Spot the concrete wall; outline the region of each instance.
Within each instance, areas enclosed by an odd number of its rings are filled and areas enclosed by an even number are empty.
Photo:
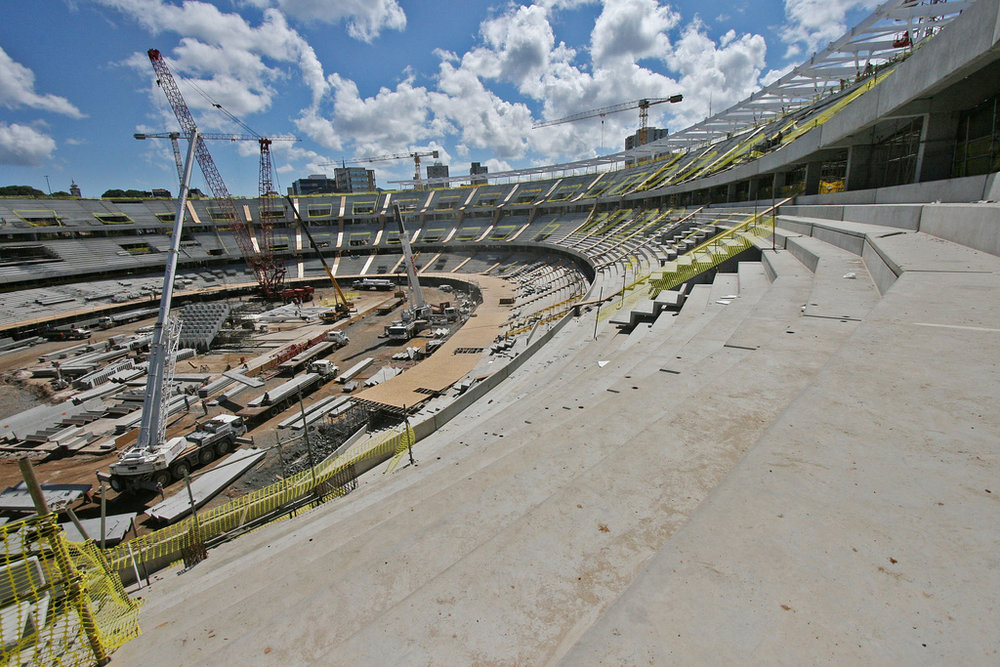
[[[931,202],[977,202],[1000,196],[1000,192],[992,193],[996,186],[996,174],[991,174],[904,185],[899,186],[797,197],[795,201],[796,205],[893,204]]]
[[[929,204],[922,207],[922,214],[920,218],[920,231],[963,245],[995,255],[1000,255],[1000,204],[963,205]]]

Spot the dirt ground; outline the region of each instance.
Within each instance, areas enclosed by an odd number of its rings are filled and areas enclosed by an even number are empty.
[[[365,292],[359,294],[355,302],[360,311],[371,309],[362,320],[349,324],[345,329],[351,343],[325,356],[345,370],[367,356],[376,360],[358,379],[368,377],[387,365],[405,369],[415,362],[392,360],[391,355],[405,350],[407,345],[389,345],[381,335],[385,325],[399,318],[399,308],[386,315],[377,315],[373,307],[392,296],[389,292]],[[52,392],[48,381],[28,378],[26,369],[39,364],[39,356],[75,345],[82,341],[63,341],[46,343],[0,357],[0,416],[8,416],[43,403]],[[93,484],[95,492],[99,489],[96,473],[114,463],[125,446],[116,451],[100,456],[78,454],[63,458],[36,458],[34,466],[40,483]],[[177,363],[177,373],[220,372],[227,367],[239,367],[241,357],[251,358],[267,352],[266,347],[255,350],[231,351],[212,351]],[[214,500],[213,505],[274,481],[280,476],[282,467],[273,448],[261,466]],[[291,438],[291,432],[276,429],[278,423],[300,409],[297,404],[254,428],[248,434],[259,447],[273,447],[279,437],[284,442]],[[161,499],[153,492],[120,497],[108,488],[108,513],[140,512]],[[190,412],[175,415],[168,425],[167,437],[189,433],[205,416],[197,400],[192,400]],[[22,480],[16,460],[20,454],[0,456],[0,488],[11,486]],[[301,437],[283,449],[286,470],[292,471],[307,464],[305,442]],[[93,333],[92,342],[102,342],[110,337],[133,333],[136,329],[153,324],[151,319]],[[342,394],[343,385],[329,382],[303,399],[304,408],[325,397]],[[236,399],[237,404],[290,379],[279,376],[268,380],[264,388],[245,392]],[[423,288],[427,302],[455,301],[457,296],[434,289]],[[99,516],[99,502],[93,502],[74,509],[81,518]],[[314,305],[333,299],[332,289],[317,289]],[[270,332],[294,329],[308,323],[271,325]],[[164,495],[169,496],[181,490],[183,483],[177,482],[164,489]],[[211,407],[209,417],[225,412],[221,407]],[[407,344],[420,346],[425,340],[418,338]],[[65,400],[68,395],[58,394],[55,398]]]

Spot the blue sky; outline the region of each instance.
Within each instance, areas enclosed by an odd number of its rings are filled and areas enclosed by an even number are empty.
[[[237,132],[242,130],[211,106],[217,102],[261,135],[296,135],[300,142],[275,144],[273,153],[281,192],[297,178],[330,170],[318,165],[335,160],[436,149],[453,175],[467,174],[471,160],[487,164],[492,171],[565,161],[617,151],[639,120],[635,111],[532,131],[532,123],[635,99],[683,93],[685,102],[651,108],[651,125],[679,130],[743,98],[839,35],[874,8],[875,0],[675,0],[538,0],[531,2],[464,0],[5,0],[0,28],[0,185],[21,184],[66,191],[74,180],[86,196],[96,197],[109,188],[178,189],[168,141],[134,141],[133,132],[169,131],[178,127],[156,83],[145,50],[156,47],[164,54],[202,131]],[[232,193],[257,194],[257,144],[212,143],[211,150]],[[412,175],[412,161],[372,162],[380,188]],[[192,185],[205,188],[199,174]]]

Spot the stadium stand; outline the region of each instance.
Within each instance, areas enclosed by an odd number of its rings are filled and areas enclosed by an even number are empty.
[[[115,658],[154,665],[183,661],[309,663],[335,658],[339,662],[636,664],[670,662],[990,662],[1000,648],[993,606],[997,590],[995,501],[1000,290],[1000,4],[998,0],[946,3],[963,13],[914,48],[901,48],[799,106],[603,172],[553,176],[513,184],[298,198],[296,204],[333,257],[338,277],[394,273],[401,262],[390,204],[403,205],[422,272],[502,275],[518,286],[511,335],[543,333],[546,345],[490,393],[413,447],[419,465],[365,477],[351,496],[218,547],[207,561],[179,576],[161,579],[147,594],[142,619],[149,632],[120,649]],[[53,313],[80,307],[80,286],[151,274],[169,222],[164,201],[0,200],[0,271],[9,289],[0,300],[0,318],[10,323],[30,300],[49,299]],[[204,277],[207,270],[242,266],[227,221],[214,219],[210,202],[198,200],[179,275]],[[277,253],[321,282],[322,270],[288,215],[275,222],[288,247]],[[886,2],[901,20],[939,11],[940,3]]]

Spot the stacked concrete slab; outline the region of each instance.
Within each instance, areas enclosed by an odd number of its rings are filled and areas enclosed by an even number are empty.
[[[198,303],[186,305],[182,308],[180,314],[182,325],[180,336],[180,346],[202,351],[207,350],[224,323],[230,312],[230,307],[228,303]]]

